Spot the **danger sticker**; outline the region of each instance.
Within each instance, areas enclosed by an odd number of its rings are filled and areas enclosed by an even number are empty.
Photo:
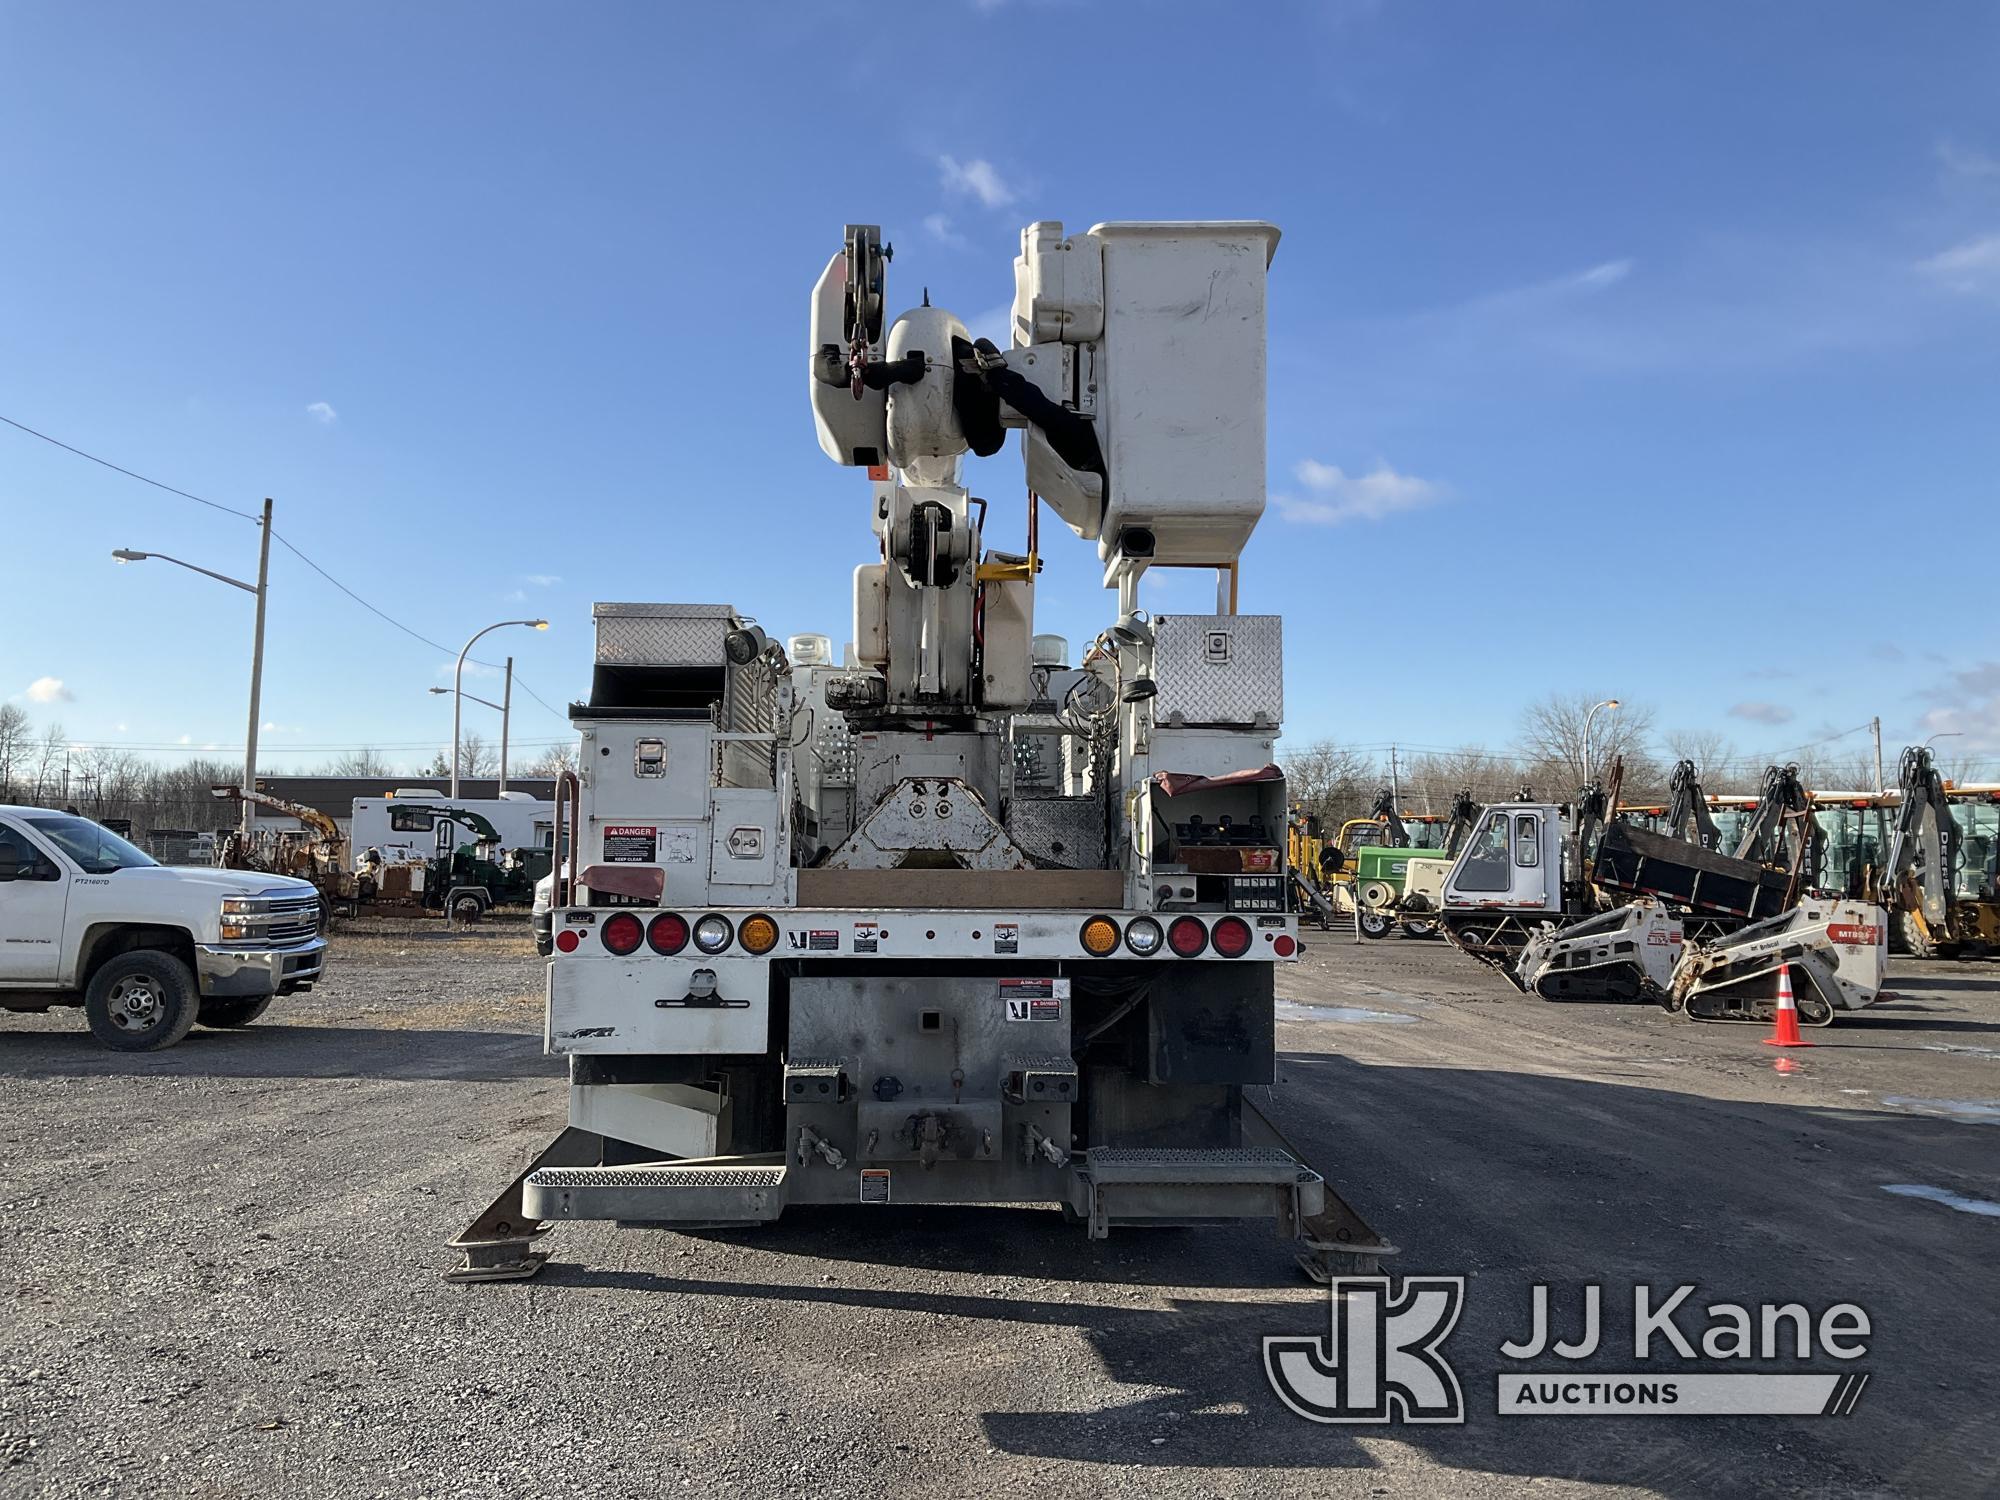
[[[839,946],[839,931],[832,929],[810,930],[807,934],[807,948],[811,951],[837,951]]]
[[[996,923],[993,930],[993,953],[998,954],[1019,954],[1019,923]]]
[[[887,1169],[862,1169],[859,1174],[859,1202],[885,1204],[891,1202],[891,1172]]]
[[[1010,1022],[1059,1022],[1063,1019],[1064,1005],[1070,994],[1070,980],[1063,978],[1026,978],[1022,979],[1004,979],[999,982],[1000,994],[1005,1007],[1006,1019]]]
[[[1831,924],[1828,929],[1830,940],[1838,945],[1857,946],[1880,946],[1884,930],[1878,925],[1868,924]]]
[[[609,825],[603,831],[603,859],[610,863],[633,863],[652,864],[657,862],[658,830],[653,826],[625,825]]]

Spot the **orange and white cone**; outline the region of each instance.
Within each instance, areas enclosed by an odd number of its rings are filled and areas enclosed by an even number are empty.
[[[1764,1044],[1780,1047],[1809,1047],[1815,1044],[1801,1036],[1795,999],[1787,963],[1781,963],[1778,973],[1777,1007],[1773,1035],[1764,1039]]]

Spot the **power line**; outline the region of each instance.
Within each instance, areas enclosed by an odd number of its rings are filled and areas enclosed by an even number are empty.
[[[71,445],[1,414],[0,421],[63,450],[143,483],[204,506],[257,523],[261,517],[207,499],[126,468]],[[425,645],[446,655],[454,655],[450,648],[424,636],[365,599],[326,570],[287,538],[273,528],[272,537],[326,581],[352,600],[396,629]],[[516,673],[513,680],[526,694],[551,715],[566,720],[567,716],[555,709]],[[498,669],[499,664],[468,657],[480,665]]]
[[[260,520],[257,515],[214,502],[128,469],[68,444],[6,416],[0,414],[0,421],[75,455],[151,486],[204,506],[254,522]]]

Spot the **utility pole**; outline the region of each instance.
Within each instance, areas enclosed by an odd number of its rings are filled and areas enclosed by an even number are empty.
[[[256,601],[253,646],[253,665],[250,687],[240,831],[247,848],[254,827],[255,808],[251,798],[256,789],[256,763],[261,706],[261,676],[264,653],[268,571],[273,503],[267,496],[263,503],[260,525],[260,554],[255,595]]]
[[[508,743],[511,697],[511,683],[513,659],[510,654],[505,660],[505,677],[503,690],[501,732],[499,755],[497,796],[504,797],[507,790],[508,756]]]
[[[1870,721],[1873,734],[1876,777],[1876,791],[1878,795],[1885,791],[1884,769],[1880,719],[1878,715]]]
[[[1399,774],[1398,767],[1397,746],[1392,743],[1390,747],[1391,773],[1391,791],[1392,803],[1400,810]]]

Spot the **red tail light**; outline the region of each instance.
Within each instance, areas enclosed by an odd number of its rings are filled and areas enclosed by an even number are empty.
[[[662,913],[653,918],[647,930],[647,941],[654,951],[666,956],[678,955],[689,942],[690,931],[686,920],[675,913]]]
[[[614,954],[623,956],[637,950],[644,938],[644,927],[637,915],[627,912],[620,912],[606,919],[601,925],[600,936],[605,948]]]
[[[1192,958],[1202,953],[1208,943],[1207,931],[1199,920],[1190,916],[1183,916],[1173,921],[1168,932],[1168,944],[1175,954],[1184,958]]]
[[[554,945],[560,952],[567,954],[575,952],[580,944],[580,936],[574,929],[564,928],[556,933],[554,939]]]
[[[1249,950],[1252,942],[1252,932],[1247,923],[1238,917],[1228,916],[1218,921],[1212,930],[1210,937],[1217,952],[1225,957],[1232,958],[1240,956]]]

